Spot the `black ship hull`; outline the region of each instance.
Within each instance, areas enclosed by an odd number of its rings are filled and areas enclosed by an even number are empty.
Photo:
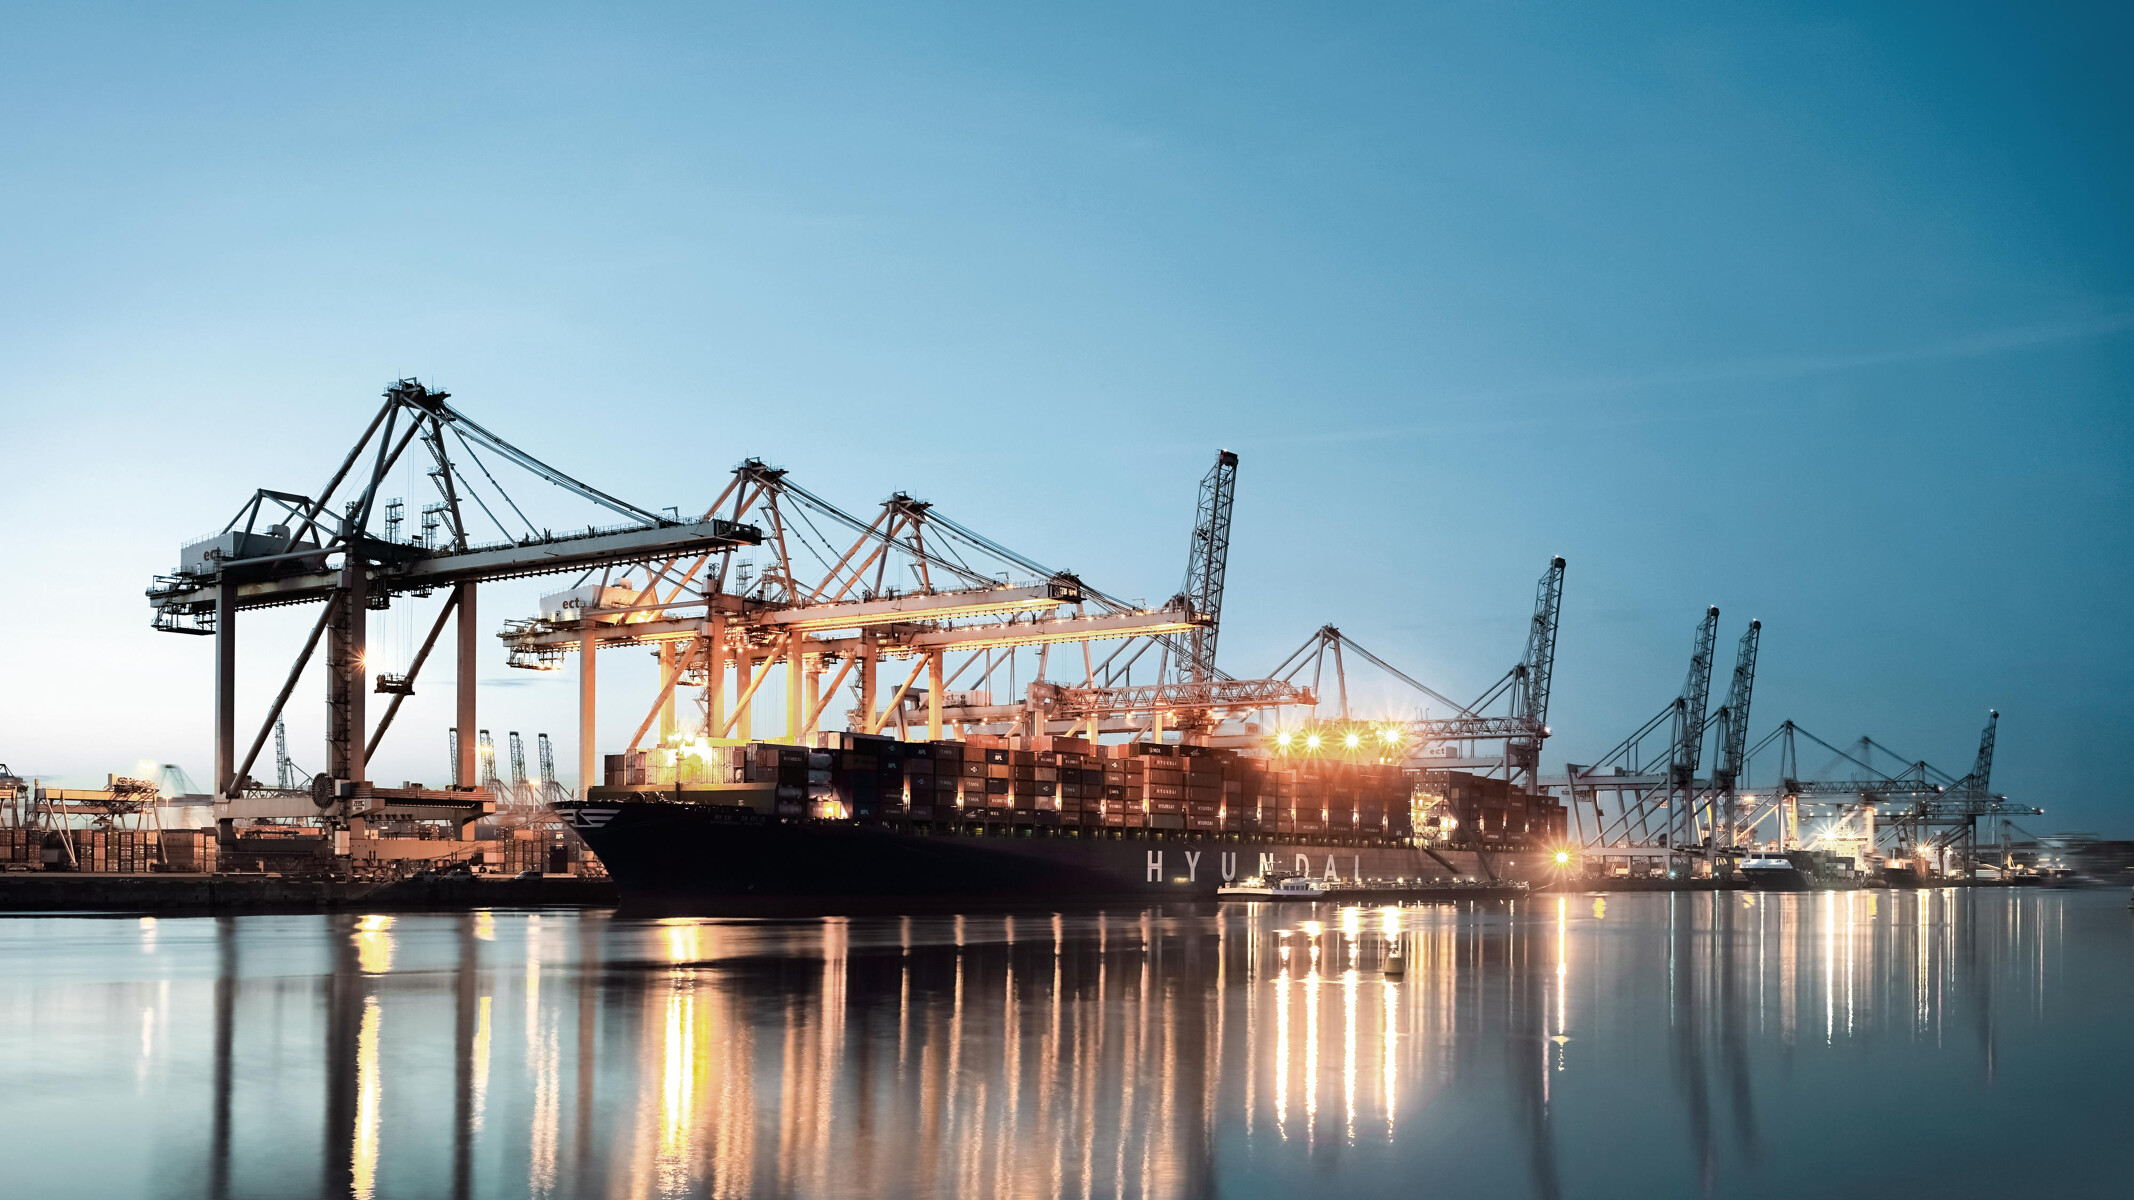
[[[603,862],[628,908],[737,914],[904,910],[974,902],[1016,902],[1215,900],[1220,885],[1271,870],[1342,880],[1431,882],[1484,874],[1473,853],[1429,852],[1405,845],[1316,843],[1297,839],[1225,837],[1179,831],[1091,831],[1083,835],[1054,829],[996,828],[980,833],[775,817],[738,807],[642,800],[596,800],[562,804],[558,809]],[[1521,855],[1491,856],[1490,869],[1503,878],[1541,880],[1541,854],[1536,851],[1533,871],[1522,870]]]
[[[1796,868],[1745,869],[1742,873],[1750,888],[1762,891],[1811,891],[1812,882],[1808,875]]]

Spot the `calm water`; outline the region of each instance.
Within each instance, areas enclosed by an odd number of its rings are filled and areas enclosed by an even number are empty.
[[[1493,906],[1339,910],[1284,906],[784,922],[628,922],[597,914],[0,919],[0,1196],[1562,1196],[2129,1195],[2134,927],[2123,892],[1974,892],[1564,897]],[[1380,966],[1389,936],[1406,944],[1407,977],[1389,981]]]

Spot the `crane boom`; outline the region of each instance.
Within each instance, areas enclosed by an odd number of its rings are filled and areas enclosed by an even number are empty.
[[[1746,751],[1746,736],[1760,634],[1760,621],[1752,620],[1741,638],[1726,700],[1713,717],[1719,729],[1719,756],[1712,773],[1711,793],[1724,811],[1713,814],[1708,806],[1712,835],[1706,841],[1706,859],[1715,863],[1723,844],[1728,847],[1736,846],[1739,833],[1739,783]]]
[[[1208,623],[1181,636],[1181,675],[1186,682],[1207,683],[1214,679],[1219,620],[1226,570],[1238,459],[1235,453],[1224,449],[1200,486],[1197,512],[1183,591],[1194,612],[1208,617]]]
[[[1537,726],[1546,724],[1550,688],[1557,638],[1566,560],[1557,555],[1537,584],[1537,599],[1524,664],[1526,678],[1519,712]]]
[[[1537,584],[1537,595],[1526,652],[1515,672],[1511,711],[1526,726],[1527,732],[1507,742],[1507,755],[1513,768],[1529,776],[1523,783],[1531,790],[1533,773],[1538,769],[1542,741],[1547,735],[1547,713],[1559,622],[1566,559],[1556,556]]]
[[[1692,786],[1700,765],[1719,613],[1717,606],[1710,606],[1697,632],[1690,668],[1678,703],[1674,762],[1677,786]]]
[[[1721,757],[1715,773],[1722,787],[1731,790],[1738,784],[1745,756],[1746,737],[1760,637],[1760,621],[1751,620],[1740,642],[1724,712],[1727,718],[1723,730]]]
[[[1989,710],[1989,720],[1982,732],[1979,747],[1972,772],[1958,786],[1968,794],[1984,797],[1989,794],[1991,775],[1997,735],[1998,710]]]

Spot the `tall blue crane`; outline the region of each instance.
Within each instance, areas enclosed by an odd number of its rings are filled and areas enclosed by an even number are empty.
[[[1233,451],[1220,450],[1215,463],[1200,484],[1195,526],[1190,541],[1188,562],[1181,594],[1195,613],[1208,618],[1208,623],[1177,636],[1177,678],[1184,682],[1209,683],[1217,679],[1216,654],[1239,458]]]

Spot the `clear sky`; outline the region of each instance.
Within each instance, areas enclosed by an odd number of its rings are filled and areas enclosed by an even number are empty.
[[[10,4],[0,40],[0,498],[0,763],[83,783],[149,758],[208,773],[208,643],[151,632],[140,589],[259,486],[315,491],[395,375],[418,375],[527,449],[645,506],[702,506],[741,457],[759,454],[856,511],[899,489],[1114,593],[1160,599],[1179,586],[1196,483],[1219,445],[1242,455],[1222,665],[1256,675],[1328,621],[1446,693],[1477,693],[1517,657],[1535,579],[1552,553],[1570,559],[1549,762],[1590,761],[1676,693],[1703,606],[1720,605],[1727,648],[1750,616],[1766,623],[1753,734],[1787,717],[1838,742],[1864,734],[1961,773],[1989,706],[2003,711],[1996,784],[2049,810],[2034,829],[2134,833],[2123,766],[2134,739],[2129,499],[2134,335],[2134,11],[2122,5],[1238,5],[116,6]],[[484,725],[572,737],[570,679],[511,672],[485,664]],[[439,779],[451,674],[440,670],[381,755],[377,777]],[[257,720],[306,618],[291,609],[248,625],[243,721]],[[650,664],[618,669],[601,736],[627,741]],[[307,683],[291,713],[297,760],[318,767],[319,688]],[[526,612],[540,584],[485,591],[485,620]],[[419,614],[378,622],[389,648]]]

